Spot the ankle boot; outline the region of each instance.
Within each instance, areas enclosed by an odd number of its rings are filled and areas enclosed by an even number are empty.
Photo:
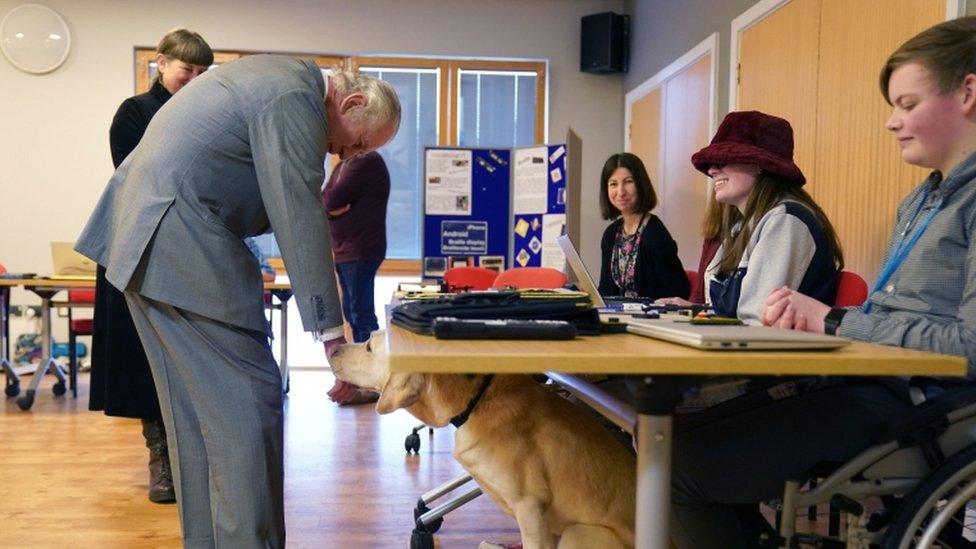
[[[171,470],[165,431],[162,421],[158,420],[150,420],[142,419],[142,432],[150,453],[149,464],[149,500],[156,503],[174,503],[176,499]]]

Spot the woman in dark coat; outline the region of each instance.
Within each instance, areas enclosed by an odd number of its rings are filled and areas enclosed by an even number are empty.
[[[176,502],[164,429],[156,390],[147,360],[127,307],[123,293],[106,281],[104,268],[99,266],[97,271],[89,410],[104,410],[106,415],[141,419],[146,444],[150,452],[150,467],[149,500],[159,503]],[[110,129],[110,143],[113,163],[116,169],[137,146],[153,117],[169,98],[191,80],[206,71],[213,62],[213,51],[199,34],[183,29],[175,29],[164,36],[156,50],[157,77],[149,91],[125,100],[116,113]]]
[[[616,219],[605,231],[601,240],[602,257],[599,290],[602,295],[649,298],[676,296],[687,298],[690,292],[690,284],[677,254],[677,245],[660,219],[651,213],[658,202],[650,179],[640,158],[630,153],[619,153],[611,156],[606,162],[601,175],[600,204],[604,219]]]

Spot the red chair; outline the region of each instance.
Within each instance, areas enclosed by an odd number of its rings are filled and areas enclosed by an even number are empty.
[[[856,273],[849,271],[842,271],[839,278],[836,295],[834,303],[834,307],[847,307],[863,305],[868,296],[868,287],[864,279]]]
[[[490,289],[498,274],[496,271],[482,267],[461,266],[447,269],[444,274],[443,278],[448,287],[449,291],[480,291]]]
[[[499,274],[492,285],[493,288],[543,288],[548,289],[559,288],[565,285],[567,281],[566,275],[561,271],[546,267],[517,267],[506,270]]]
[[[698,286],[699,282],[699,276],[697,271],[693,270],[687,270],[686,268],[685,273],[690,285],[691,291],[694,292],[694,289]]]
[[[77,343],[77,336],[91,336],[93,332],[93,318],[72,319],[72,307],[68,307],[68,318],[69,330],[68,335],[69,357],[69,369],[70,375],[69,382],[73,397],[77,398],[77,384],[78,360],[76,347]],[[78,289],[68,291],[68,300],[73,305],[79,305],[94,304],[95,298],[95,289]]]

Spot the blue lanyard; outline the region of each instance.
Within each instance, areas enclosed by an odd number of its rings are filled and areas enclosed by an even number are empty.
[[[878,291],[885,286],[891,277],[904,261],[942,205],[942,199],[938,200],[929,213],[911,236],[910,240],[905,241],[909,231],[925,204],[929,195],[929,190],[926,190],[917,209],[901,234],[898,243],[894,246],[891,254],[884,266],[863,308],[863,313],[870,313],[872,306],[870,295]]]

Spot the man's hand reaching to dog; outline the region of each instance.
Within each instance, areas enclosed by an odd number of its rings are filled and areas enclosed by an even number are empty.
[[[341,405],[353,405],[374,402],[378,399],[378,393],[360,388],[355,385],[336,379],[334,386],[329,390],[327,394],[331,400]],[[327,360],[331,363],[332,358],[336,353],[341,345],[348,343],[343,335],[334,339],[328,340],[323,343]]]
[[[333,339],[328,340],[323,343],[325,353],[327,360],[331,362],[332,357],[337,351],[341,345],[347,342],[344,335]]]

